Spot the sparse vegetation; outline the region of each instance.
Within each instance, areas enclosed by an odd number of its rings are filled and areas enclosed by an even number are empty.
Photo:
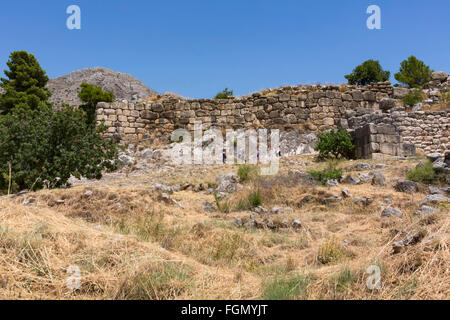
[[[227,99],[233,97],[233,90],[228,90],[230,89],[226,88],[224,90],[216,94],[215,98],[213,99]]]
[[[415,89],[411,91],[406,95],[406,96],[402,98],[402,100],[406,105],[411,107],[423,101],[424,100],[423,93],[421,89]]]
[[[246,164],[239,165],[239,166],[237,174],[242,182],[244,182],[255,179],[258,175],[258,169],[256,166],[247,164]]]
[[[310,281],[308,277],[303,275],[296,275],[294,276],[279,276],[266,281],[263,290],[262,299],[269,300],[282,300],[307,299],[307,287]]]
[[[335,180],[339,181],[342,177],[342,169],[338,169],[336,161],[328,161],[327,166],[327,167],[321,170],[311,170],[307,173],[311,174],[309,175],[318,181],[322,184],[325,185],[328,180]]]
[[[428,161],[424,164],[420,165],[415,168],[408,171],[407,176],[408,180],[409,180],[426,184],[430,184],[434,183],[437,179],[437,175],[432,163]]]

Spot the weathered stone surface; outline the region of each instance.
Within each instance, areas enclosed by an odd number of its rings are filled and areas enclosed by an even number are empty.
[[[396,100],[394,99],[389,98],[385,98],[380,101],[380,109],[385,111],[396,107]]]
[[[415,211],[414,214],[417,215],[423,216],[432,214],[438,211],[438,210],[432,207],[424,205],[422,205],[421,208]]]
[[[384,217],[388,217],[395,216],[401,218],[403,215],[403,213],[399,210],[390,206],[388,206],[382,211],[381,216]]]
[[[377,171],[374,171],[373,174],[372,181],[372,185],[385,186],[387,185],[385,176],[381,173]]]
[[[102,87],[106,91],[113,91],[116,100],[136,101],[140,99],[149,97],[157,93],[135,78],[127,74],[117,72],[104,68],[94,68],[90,69],[86,69],[73,72],[68,75],[56,78],[49,81],[47,86],[52,92],[51,101],[58,106],[65,104],[76,106],[82,105],[78,97],[78,93],[81,83],[87,83]]]
[[[431,76],[432,80],[436,80],[442,82],[447,80],[448,76],[445,72],[441,71],[437,71],[439,72],[433,72]]]
[[[418,192],[419,188],[418,189],[418,184],[415,182],[407,180],[400,180],[395,184],[394,189],[399,192],[410,193],[410,194]]]

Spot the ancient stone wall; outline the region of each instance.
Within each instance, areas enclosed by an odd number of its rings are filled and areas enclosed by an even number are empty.
[[[99,103],[97,107],[97,121],[103,121],[109,128],[107,134],[111,136],[116,135],[122,140],[140,140],[152,133],[167,134],[178,128],[186,128],[193,131],[195,121],[201,120],[205,130],[212,126],[220,128],[263,128],[301,129],[307,132],[322,131],[345,124],[346,119],[350,116],[366,114],[378,110],[381,101],[393,95],[393,89],[389,82],[372,84],[366,87],[344,86],[303,86],[264,90],[241,98],[234,98],[217,100],[209,99],[196,99],[188,100],[166,95],[157,101],[144,101],[133,103],[125,101],[110,103]]]
[[[397,156],[410,156],[417,152],[426,154],[434,152],[443,153],[450,148],[450,111],[429,111],[407,112],[402,108],[395,108],[386,113],[379,112],[351,118],[348,121],[349,128],[354,131],[356,142],[356,150],[357,156],[364,158],[380,157],[384,155]]]
[[[157,139],[165,140],[175,129],[182,128],[194,131],[194,121],[202,121],[204,131],[212,127],[223,129],[260,128],[272,129],[276,128],[288,132],[293,131],[298,135],[321,131],[339,127],[352,131],[356,139],[357,154],[361,157],[366,158],[381,156],[409,156],[414,154],[416,149],[420,153],[441,152],[450,149],[449,120],[449,111],[406,112],[402,99],[410,90],[404,87],[392,87],[388,81],[363,87],[344,85],[305,85],[263,90],[248,96],[218,100],[210,99],[185,99],[171,95],[159,96],[137,102],[122,101],[111,103],[99,103],[97,107],[97,120],[104,123],[108,128],[107,135],[121,141],[137,141]],[[419,107],[432,105],[441,102],[442,93],[448,92],[448,81],[434,79],[423,92],[428,98]],[[299,142],[302,148],[306,145],[309,151],[311,143]],[[289,153],[296,148],[293,144],[286,147]]]

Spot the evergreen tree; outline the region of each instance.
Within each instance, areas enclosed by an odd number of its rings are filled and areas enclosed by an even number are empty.
[[[112,92],[105,92],[101,87],[86,83],[82,83],[78,96],[79,98],[84,104],[79,107],[86,112],[87,118],[87,123],[91,126],[95,126],[96,122],[96,107],[99,102],[114,102],[114,96]]]
[[[7,65],[9,69],[4,71],[8,79],[2,77],[0,85],[3,89],[4,93],[0,95],[0,111],[4,114],[10,113],[13,108],[22,108],[34,110],[41,106],[52,106],[48,99],[52,96],[50,90],[45,87],[49,79],[37,60],[35,56],[25,51],[17,51],[11,53]]]
[[[433,71],[422,61],[417,59],[415,56],[411,56],[406,60],[401,63],[400,71],[395,74],[395,79],[398,81],[407,85],[411,88],[417,88],[421,87],[425,84],[431,80],[431,75]]]

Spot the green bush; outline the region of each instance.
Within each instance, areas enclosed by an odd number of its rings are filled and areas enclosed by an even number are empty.
[[[436,171],[433,167],[432,163],[428,161],[427,163],[418,166],[414,169],[409,170],[407,174],[407,179],[413,181],[422,183],[427,184],[432,184],[436,181],[438,177]]]
[[[308,171],[309,175],[318,181],[322,184],[325,185],[328,180],[340,180],[342,177],[342,173],[343,173],[342,169],[340,169],[336,168],[336,164],[334,161],[330,161],[325,169],[321,170],[312,170]]]
[[[408,106],[412,106],[411,107],[418,103],[422,102],[424,100],[423,93],[421,89],[415,89],[411,91],[406,95],[406,96],[402,98],[403,102]]]
[[[78,95],[79,98],[84,104],[79,107],[86,112],[87,118],[87,122],[91,127],[95,127],[96,121],[96,107],[99,102],[114,102],[114,96],[112,92],[104,92],[101,87],[92,85],[87,83],[82,83]]]
[[[52,93],[45,87],[49,79],[37,60],[35,56],[24,51],[11,52],[7,65],[10,69],[4,71],[8,79],[2,78],[0,86],[4,89],[4,93],[0,95],[0,109],[3,115],[9,113],[15,108],[36,109],[40,106],[52,106],[48,100]]]
[[[233,90],[228,90],[228,88],[225,88],[225,89],[217,94],[214,99],[227,99],[231,97],[233,97]]]
[[[363,63],[355,68],[351,74],[345,76],[349,84],[353,85],[357,84],[358,85],[367,85],[374,82],[383,82],[388,80],[390,76],[390,71],[384,71],[380,65],[379,61],[373,60],[368,60]]]
[[[407,85],[411,88],[417,88],[421,87],[425,84],[431,80],[431,75],[433,71],[422,61],[418,60],[415,56],[410,56],[408,59],[401,62],[401,66],[399,72],[395,74],[395,79],[398,81]]]
[[[238,210],[248,210],[262,205],[264,200],[262,194],[259,189],[254,189],[247,195],[246,199],[242,199],[237,203],[236,208]]]
[[[251,180],[257,177],[258,174],[257,167],[253,165],[242,164],[244,165],[239,165],[238,171],[237,173],[241,181],[243,182]]]
[[[103,139],[100,135],[107,129],[102,125],[94,131],[86,124],[86,117],[83,111],[69,107],[56,111],[46,107],[42,107],[35,110],[15,109],[10,113],[0,117],[0,191],[6,191],[9,187],[9,165],[11,165],[11,180],[15,187],[13,191],[26,189],[33,190],[41,189],[45,186],[52,188],[67,186],[70,176],[100,179],[104,169],[114,169],[118,151],[114,141]]]
[[[343,129],[339,128],[339,129],[321,133],[318,135],[319,141],[315,147],[315,151],[319,151],[319,158],[323,159],[335,157],[336,158],[344,157],[345,158],[352,158],[354,149],[353,137],[349,133]]]
[[[249,193],[248,197],[248,201],[250,205],[251,208],[257,207],[263,204],[263,197],[259,189],[256,189]]]

